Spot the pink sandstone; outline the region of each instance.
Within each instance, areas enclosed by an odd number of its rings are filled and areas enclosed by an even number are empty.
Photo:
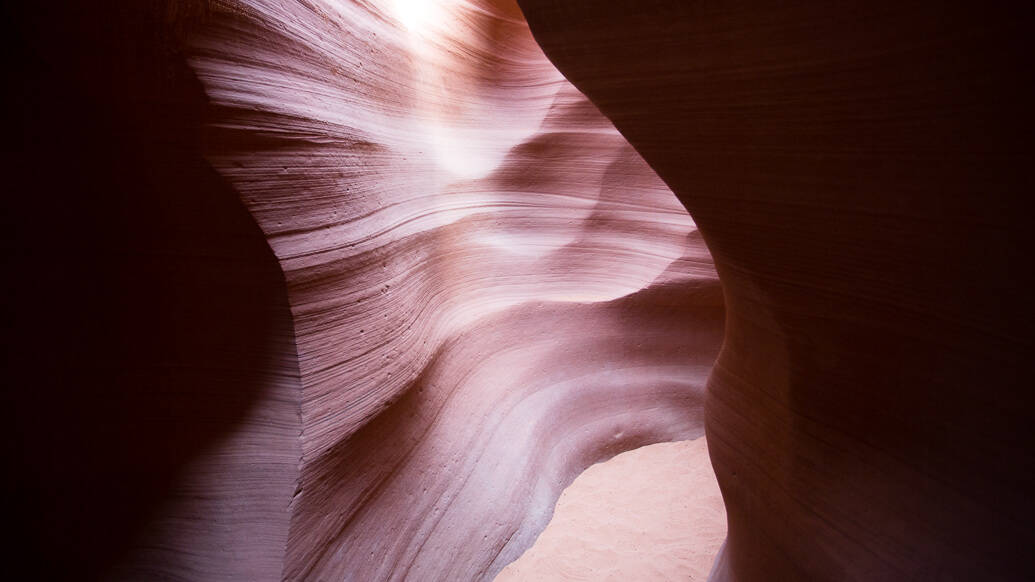
[[[3,200],[5,404],[10,432],[3,442],[11,580],[490,580],[497,576],[565,576],[579,565],[536,558],[552,546],[570,559],[578,545],[606,554],[614,539],[591,527],[565,550],[547,528],[560,495],[587,467],[649,444],[706,439],[709,455],[641,466],[673,486],[643,501],[689,503],[699,510],[679,539],[701,540],[665,552],[664,536],[608,566],[607,576],[648,579],[703,571],[725,520],[729,536],[715,555],[711,581],[1030,580],[1035,462],[1030,442],[1033,326],[1029,295],[1032,104],[1031,9],[1018,3],[808,2],[710,4],[680,0],[305,0],[59,0],[9,5],[8,162]],[[676,477],[683,470],[721,489],[725,517]]]

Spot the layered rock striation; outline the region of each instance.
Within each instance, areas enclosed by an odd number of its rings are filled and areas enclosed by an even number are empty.
[[[642,444],[702,437],[704,384],[722,337],[723,301],[710,257],[687,212],[620,134],[545,58],[513,3],[285,2],[117,2],[105,10],[77,2],[15,7],[27,41],[18,50],[16,188],[5,255],[22,283],[10,290],[7,406],[17,414],[4,456],[16,477],[5,482],[7,497],[18,501],[9,526],[19,533],[12,570],[25,579],[303,580],[489,579],[529,547],[548,522],[559,493],[587,466]]]
[[[266,236],[284,273],[293,320],[301,387],[301,456],[283,564],[284,579],[425,580],[490,579],[530,545],[549,520],[557,496],[585,467],[624,450],[655,442],[696,438],[703,434],[703,386],[721,341],[723,313],[717,278],[697,229],[677,200],[607,120],[559,75],[537,46],[515,5],[442,1],[429,8],[405,3],[281,3],[256,0],[216,10],[192,43],[192,66],[212,101],[206,157],[235,189]]]
[[[1033,90],[1027,7],[994,3],[966,8],[933,2],[731,4],[720,6],[664,0],[589,2],[423,1],[123,0],[104,6],[74,1],[4,6],[12,12],[11,152],[3,214],[5,389],[11,434],[4,442],[12,578],[488,580],[527,548],[547,523],[559,493],[584,467],[641,444],[707,437],[730,525],[712,580],[1030,580],[1033,457],[1029,441],[1032,313],[1026,291]]]

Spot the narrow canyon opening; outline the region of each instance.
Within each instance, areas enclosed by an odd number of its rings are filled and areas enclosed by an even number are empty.
[[[706,3],[683,0],[277,0],[58,0],[4,4],[10,62],[8,158],[3,213],[5,384],[1,392],[11,434],[3,443],[11,579],[416,581],[708,579],[712,582],[923,580],[1030,580],[1035,456],[1030,445],[1033,313],[1023,265],[1029,264],[1033,117],[1032,8],[1021,3],[865,2]]]

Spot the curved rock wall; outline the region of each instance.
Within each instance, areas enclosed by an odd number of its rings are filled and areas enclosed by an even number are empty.
[[[5,519],[5,577],[12,580],[181,579],[278,579],[290,520],[285,510],[297,482],[300,384],[284,277],[263,235],[233,190],[202,157],[199,138],[207,100],[161,10],[136,0],[106,4],[63,2],[4,6],[6,21],[17,25],[9,75],[9,180],[0,198],[5,268],[3,312],[5,436],[3,440]]]
[[[3,217],[4,252],[14,284],[5,287],[5,406],[14,416],[4,448],[12,536],[10,576],[17,579],[241,580],[298,579],[488,580],[528,547],[547,523],[560,491],[586,466],[642,444],[702,436],[703,386],[722,337],[723,303],[712,261],[686,211],[616,130],[543,56],[513,2],[172,1],[58,2],[4,5],[25,38],[16,38],[11,91],[15,150]]]
[[[454,2],[422,3],[282,2],[248,0],[217,8],[192,44],[192,64],[212,102],[206,157],[239,194],[265,234],[285,274],[293,319],[301,383],[301,459],[282,574],[286,579],[413,580],[488,580],[526,549],[545,526],[560,493],[584,467],[625,450],[653,442],[696,438],[703,434],[703,387],[722,336],[722,300],[711,260],[695,227],[679,202],[604,117],[561,77],[541,52],[514,4]]]
[[[559,490],[588,464],[639,444],[700,436],[702,385],[722,335],[722,299],[700,234],[645,163],[658,172],[692,213],[716,258],[727,306],[725,343],[706,398],[709,446],[728,510],[729,539],[712,575],[715,580],[1030,579],[1033,461],[1029,441],[1032,319],[1025,278],[1031,241],[1024,205],[1031,161],[1030,8],[993,2],[970,8],[932,2],[729,4],[618,0],[602,3],[521,0],[538,41],[575,90],[546,62],[512,4],[494,3],[349,2],[126,2],[7,3],[5,21],[16,24],[9,91],[13,148],[2,217],[6,270],[4,407],[13,414],[4,448],[13,570],[19,579],[94,578],[113,571],[124,578],[487,578],[520,553],[546,522]],[[190,36],[190,69],[179,42]]]
[[[605,3],[519,0],[536,38],[558,68],[608,116],[687,206],[708,242],[723,282],[728,315],[724,347],[709,382],[706,419],[710,451],[728,511],[730,536],[712,580],[1030,580],[1033,456],[1029,441],[1032,312],[1025,282],[1031,238],[1023,205],[1030,189],[1032,73],[1029,36],[1031,8],[997,3],[968,8],[931,2],[865,3],[789,2],[767,5],[625,0]]]

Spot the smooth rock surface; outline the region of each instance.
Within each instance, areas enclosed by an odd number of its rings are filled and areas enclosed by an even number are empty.
[[[937,2],[852,2],[710,3],[669,0],[595,2],[519,0],[534,34],[553,62],[622,132],[686,205],[708,243],[722,281],[728,314],[724,347],[709,382],[706,418],[709,448],[729,516],[729,538],[714,581],[825,580],[1030,580],[1035,460],[1031,445],[1032,314],[1028,276],[1032,238],[1027,204],[1031,189],[1033,73],[1030,37],[1032,6],[994,2],[976,6]]]

